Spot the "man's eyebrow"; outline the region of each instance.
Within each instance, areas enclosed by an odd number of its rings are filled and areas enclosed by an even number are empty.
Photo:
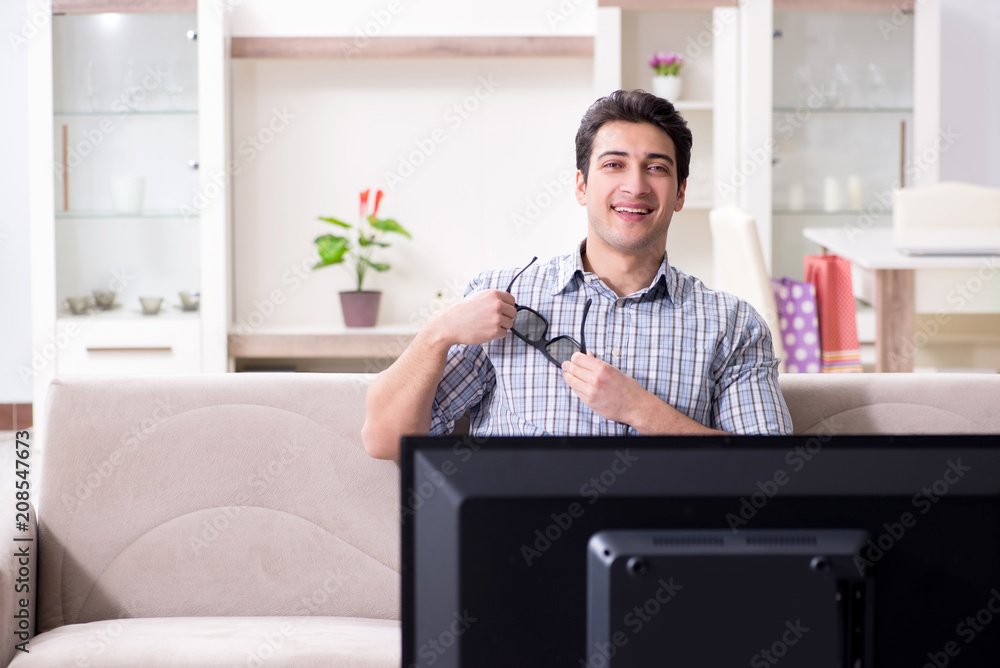
[[[671,164],[675,164],[675,160],[667,154],[655,153],[649,153],[644,157],[648,160],[653,159],[658,159],[663,160]],[[629,157],[628,153],[624,151],[609,150],[601,153],[598,157],[598,159],[602,159],[607,156],[612,156]]]

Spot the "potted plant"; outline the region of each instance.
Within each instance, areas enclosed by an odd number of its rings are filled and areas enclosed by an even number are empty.
[[[648,61],[654,71],[653,84],[653,93],[662,98],[672,101],[679,99],[682,81],[679,75],[684,62],[684,55],[674,52],[655,52]]]
[[[347,229],[356,229],[357,237],[356,241],[345,236],[334,234],[325,234],[314,239],[321,259],[313,266],[314,270],[333,265],[349,262],[357,290],[340,292],[340,297],[345,324],[350,327],[371,327],[376,321],[381,293],[377,291],[367,291],[363,289],[365,276],[369,270],[383,272],[390,269],[390,265],[371,259],[378,248],[387,248],[391,245],[382,240],[383,234],[392,233],[412,237],[395,219],[377,219],[379,206],[384,194],[381,189],[376,192],[372,213],[367,213],[370,189],[360,192],[359,221],[356,227],[339,219],[319,216],[319,220]]]

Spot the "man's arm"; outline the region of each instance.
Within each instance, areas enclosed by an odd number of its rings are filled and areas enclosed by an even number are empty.
[[[713,434],[724,434],[728,433],[707,427],[678,411],[658,397],[642,388],[638,382],[615,367],[589,354],[578,353],[562,365],[566,382],[582,401],[597,413],[606,419],[630,425],[641,435],[669,434],[680,435]]]
[[[474,293],[461,302],[442,311],[430,320],[400,357],[393,364],[374,379],[367,392],[365,425],[362,430],[362,440],[368,455],[381,459],[399,459],[400,438],[405,434],[427,434],[431,425],[433,400],[447,363],[449,349],[456,344],[476,345],[504,337],[512,325],[516,312],[513,296],[497,289]]]

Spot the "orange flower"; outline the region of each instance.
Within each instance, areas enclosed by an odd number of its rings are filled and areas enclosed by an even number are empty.
[[[371,215],[373,218],[377,216],[377,213],[379,208],[380,202],[384,194],[380,188],[376,194],[374,206],[374,210],[373,210]]]
[[[370,188],[360,193],[360,217],[362,220],[366,218],[367,209],[367,205],[370,192]]]

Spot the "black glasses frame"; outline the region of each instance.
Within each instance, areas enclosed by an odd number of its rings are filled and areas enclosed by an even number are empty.
[[[561,368],[561,363],[548,352],[548,347],[558,341],[565,340],[574,345],[581,352],[586,354],[584,327],[592,300],[588,299],[585,304],[580,329],[580,342],[567,335],[562,335],[549,340],[544,337],[548,331],[550,324],[547,318],[532,308],[515,303],[516,310],[529,312],[539,319],[543,324],[538,340],[532,340],[512,326],[511,332],[530,346],[536,348],[548,361]],[[509,294],[517,279],[538,259],[536,255],[532,260],[513,277],[506,290]],[[515,326],[518,317],[515,315]]]

